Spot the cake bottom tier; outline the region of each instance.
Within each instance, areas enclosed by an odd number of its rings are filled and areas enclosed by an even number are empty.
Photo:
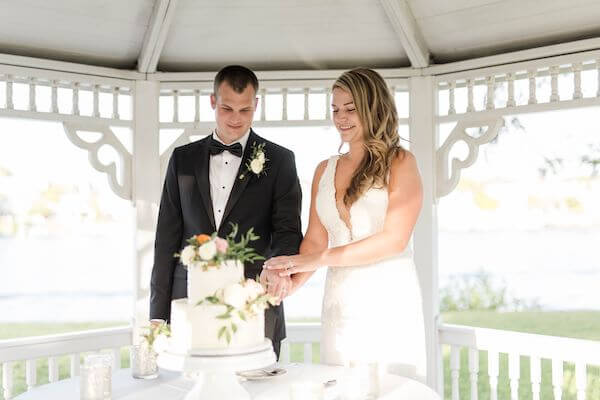
[[[223,314],[227,311],[226,306],[205,304],[197,306],[190,305],[187,298],[172,300],[171,311],[171,350],[177,353],[185,354],[194,349],[235,349],[261,345],[264,341],[264,312],[259,312],[256,316],[250,317],[245,321],[236,316],[228,319],[220,319],[216,317]],[[229,332],[230,338],[229,343],[225,332],[219,338],[219,332],[224,328]]]

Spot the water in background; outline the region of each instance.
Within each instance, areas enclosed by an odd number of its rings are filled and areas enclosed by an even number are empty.
[[[49,238],[0,239],[0,322],[46,321],[129,321],[133,308],[133,272],[131,266],[131,240],[129,236],[108,238],[79,236],[61,240]],[[505,283],[512,295],[525,299],[536,299],[546,309],[598,309],[597,285],[600,280],[600,269],[595,247],[600,241],[600,230],[556,230],[513,232],[440,232],[440,286],[447,284],[449,279],[458,275],[474,274],[483,269],[490,272],[497,283]],[[285,302],[287,319],[319,318],[325,275],[325,269],[319,271],[297,292]]]

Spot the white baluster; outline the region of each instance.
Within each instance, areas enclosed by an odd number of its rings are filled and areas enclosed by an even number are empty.
[[[13,79],[12,75],[6,75],[6,108],[10,110],[14,109],[13,96]]]
[[[3,394],[5,399],[11,399],[13,396],[12,390],[13,388],[13,362],[5,362],[2,366],[2,382]]]
[[[79,104],[79,90],[80,84],[76,81],[73,85],[73,94],[72,101],[73,115],[80,115]]]
[[[58,381],[59,378],[58,361],[57,357],[49,357],[48,360],[48,370],[49,382],[52,383]]]
[[[115,119],[120,119],[119,112],[119,87],[113,87],[113,109],[112,118]]]
[[[51,94],[51,112],[54,113],[58,113],[57,91],[58,80],[54,80],[52,81]]]
[[[508,73],[507,76],[508,96],[507,103],[507,107],[515,107],[516,103],[514,93],[514,83],[515,77],[514,73]]]
[[[261,121],[265,121],[266,119],[266,91],[265,89],[261,89],[261,100],[260,98],[261,104],[261,114],[260,119]]]
[[[497,351],[490,350],[488,353],[488,371],[490,386],[490,400],[497,400],[498,390],[499,363],[499,355]]]
[[[486,109],[491,110],[493,110],[495,107],[494,101],[495,97],[495,76],[490,76],[486,78],[487,90],[487,96]]]
[[[597,59],[596,63],[597,75],[597,91],[596,96],[599,97],[600,97],[600,59]]]
[[[282,120],[284,121],[288,119],[288,89],[283,87],[282,92]]]
[[[560,100],[558,88],[558,75],[560,70],[559,66],[552,66],[551,68],[550,66],[551,84],[551,94],[550,101],[553,102],[557,102]]]
[[[200,120],[200,91],[201,90],[198,89],[194,90],[194,95],[195,113],[194,120],[195,122],[199,122]]]
[[[450,368],[451,372],[452,392],[452,400],[459,400],[459,384],[460,362],[460,348],[456,346],[451,346]]]
[[[283,364],[286,364],[290,362],[290,360],[291,350],[289,340],[285,339],[281,342],[280,353],[279,362]]]
[[[326,112],[326,120],[330,120],[331,118],[331,90],[328,88],[326,88],[326,100],[325,104]]]
[[[457,82],[453,81],[449,83],[449,104],[448,115],[452,115],[456,113],[455,104],[455,93],[456,83]]]
[[[473,86],[474,84],[473,79],[468,79],[467,82],[467,89],[468,99],[467,112],[471,112],[475,111],[475,109],[473,99]]]
[[[509,375],[511,395],[511,400],[518,400],[518,391],[520,375],[520,358],[519,354],[513,353],[509,353]]]
[[[33,111],[33,112],[37,111],[36,102],[36,95],[35,78],[31,77],[29,80],[29,111]]]
[[[173,122],[179,122],[179,94],[178,90],[174,90],[173,93]]]
[[[311,364],[312,362],[312,343],[304,343],[304,347],[303,345],[304,351],[304,363],[307,363]]]
[[[121,356],[120,349],[118,348],[114,348],[111,350],[112,354],[112,372],[113,374],[118,370],[121,368]]]
[[[585,400],[586,396],[587,380],[587,368],[585,363],[581,362],[576,362],[575,367],[576,391],[577,389],[577,400]]]
[[[574,78],[574,88],[573,99],[579,99],[583,97],[581,85],[581,77],[582,65],[579,61],[578,63],[574,63],[572,67],[573,68]]]
[[[552,359],[552,381],[554,396],[554,400],[561,400],[562,396],[562,387],[564,378],[563,375],[563,360],[558,360]]]
[[[532,400],[540,400],[541,376],[541,360],[537,357],[530,357],[530,373],[532,389]]]
[[[304,91],[304,120],[309,120],[309,98],[310,92],[308,88],[305,88]]]
[[[25,367],[26,381],[27,389],[28,391],[32,389],[36,385],[37,377],[36,369],[37,367],[37,363],[35,359],[33,360],[26,360]]]
[[[479,361],[479,354],[477,349],[469,348],[468,359],[469,372],[470,380],[470,386],[471,400],[477,400],[478,396],[478,383]]]
[[[70,376],[73,377],[79,376],[80,372],[80,356],[79,352],[74,354],[70,355]]]
[[[537,104],[536,85],[536,79],[537,71],[535,70],[530,70],[529,72],[528,70],[529,88],[529,97],[528,104]]]
[[[93,88],[93,117],[97,117],[96,118],[100,117],[99,108],[99,85],[94,85]]]

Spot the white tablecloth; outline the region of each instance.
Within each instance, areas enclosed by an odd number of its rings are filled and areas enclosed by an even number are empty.
[[[341,367],[316,364],[287,364],[278,366],[286,369],[287,373],[280,376],[271,377],[258,381],[246,381],[242,384],[254,400],[285,400],[289,398],[290,385],[294,382],[309,380],[320,382],[324,382],[335,379],[338,383],[325,391],[325,399],[330,400],[336,398],[344,379],[345,369]],[[161,370],[158,378],[153,380],[133,379],[129,369],[124,369],[114,373],[112,381],[112,400],[178,400],[183,399],[187,392],[192,388],[194,381],[183,378],[180,373]],[[381,381],[380,400],[439,400],[438,395],[426,385],[411,379],[393,375],[384,375]],[[79,379],[77,377],[37,387],[16,397],[15,400],[47,400],[51,399],[70,400],[79,400]]]

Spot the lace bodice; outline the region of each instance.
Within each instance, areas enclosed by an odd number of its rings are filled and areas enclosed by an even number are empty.
[[[335,188],[335,173],[339,156],[333,156],[328,160],[326,168],[319,182],[318,190],[316,198],[316,210],[321,222],[328,232],[330,248],[347,244],[353,241],[359,240],[379,232],[383,229],[388,203],[388,192],[386,188],[371,188],[360,197],[349,209],[351,231],[341,218],[336,205]]]

